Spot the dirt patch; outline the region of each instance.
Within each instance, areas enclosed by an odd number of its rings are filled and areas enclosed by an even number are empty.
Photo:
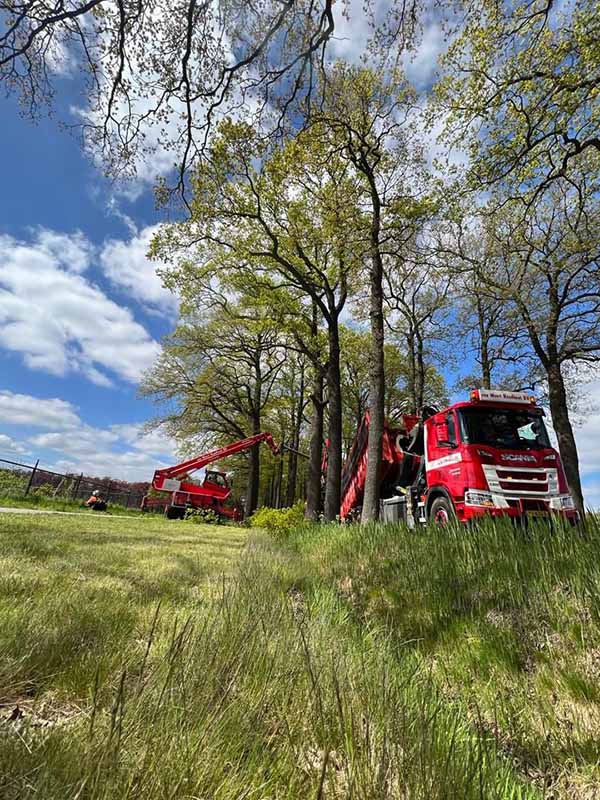
[[[48,700],[35,703],[24,698],[18,702],[0,705],[0,732],[9,733],[20,733],[26,729],[33,728],[44,729],[72,724],[87,713],[75,703],[55,702]]]

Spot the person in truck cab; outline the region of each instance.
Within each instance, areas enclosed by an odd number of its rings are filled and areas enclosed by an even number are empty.
[[[217,472],[211,471],[207,471],[205,477],[205,483],[210,483],[227,489],[227,483],[223,475]]]
[[[511,424],[505,415],[499,415],[497,421],[495,433],[495,437],[497,441],[497,446],[504,448],[511,449],[517,448],[519,445],[514,426]]]

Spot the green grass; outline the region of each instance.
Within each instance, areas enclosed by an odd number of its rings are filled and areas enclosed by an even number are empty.
[[[337,586],[361,624],[384,632],[384,638],[414,655],[437,689],[460,709],[461,714],[474,728],[491,734],[500,753],[522,777],[548,797],[575,798],[600,798],[600,534],[597,518],[590,517],[585,536],[570,529],[550,531],[542,526],[526,534],[507,525],[486,525],[477,530],[415,531],[378,525],[365,530],[318,531],[295,539],[294,545],[308,563],[307,572]]]
[[[245,533],[239,529],[208,526],[202,529],[183,523],[170,525],[163,518],[115,519],[106,516],[84,517],[31,516],[3,514],[0,519],[0,701],[5,705],[31,698],[38,700],[48,693],[54,698],[83,703],[97,676],[114,676],[129,657],[136,658],[144,649],[143,639],[159,604],[166,623],[203,602],[202,586],[207,580],[229,568],[245,542]]]
[[[182,798],[365,798],[441,799],[594,798],[599,796],[600,540],[595,532],[584,539],[571,532],[531,531],[527,537],[509,528],[416,533],[392,526],[302,528],[279,540],[238,528],[195,525],[153,518],[17,517],[0,517],[0,788],[2,800],[84,798]]]
[[[47,510],[81,512],[97,515],[101,512],[92,512],[85,504],[83,500],[61,497],[51,497],[33,492],[27,495],[19,496],[4,495],[0,494],[0,507],[15,508],[29,508]],[[131,508],[109,502],[108,509],[102,514],[115,515],[140,516],[143,515],[139,508]]]

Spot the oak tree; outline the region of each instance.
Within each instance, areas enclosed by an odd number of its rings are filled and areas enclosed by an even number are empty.
[[[287,289],[290,297],[311,309],[316,308],[327,332],[327,386],[329,450],[325,498],[325,517],[334,520],[339,511],[341,462],[341,420],[339,320],[360,269],[363,249],[363,225],[359,201],[360,187],[346,160],[340,157],[327,130],[321,127],[303,132],[275,152],[246,124],[225,121],[194,178],[190,220],[166,227],[156,243],[155,251],[176,261],[168,277],[192,298],[196,281],[207,287],[215,281],[246,293],[252,284],[261,295]]]

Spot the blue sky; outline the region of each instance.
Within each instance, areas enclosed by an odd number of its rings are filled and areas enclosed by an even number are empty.
[[[155,467],[175,460],[174,443],[157,432],[144,436],[141,425],[156,413],[151,404],[137,397],[138,378],[159,352],[159,341],[172,327],[176,314],[176,300],[160,286],[153,264],[144,257],[159,220],[151,188],[155,172],[165,169],[165,153],[143,164],[137,180],[125,186],[115,186],[103,177],[100,170],[83,154],[78,138],[60,129],[55,119],[42,118],[37,125],[22,118],[14,100],[0,97],[0,144],[3,154],[3,189],[0,206],[0,458],[30,463],[39,458],[43,467],[139,480],[149,479]],[[600,507],[600,381],[593,381],[581,389],[586,409],[576,430],[588,503]],[[434,21],[425,29],[422,44],[414,59],[405,63],[407,75],[422,92],[431,85],[438,55],[445,43]],[[369,32],[359,13],[351,24],[341,18],[334,50],[337,55],[355,61]],[[74,80],[63,80],[55,118],[65,118],[65,110],[78,102]],[[430,152],[438,151],[433,132],[427,136]],[[456,376],[447,375],[450,385]]]
[[[135,479],[148,479],[157,463],[168,463],[173,457],[172,443],[160,435],[141,436],[141,425],[156,412],[150,404],[136,396],[138,377],[157,355],[160,338],[171,329],[176,313],[175,299],[162,288],[145,253],[158,218],[149,181],[141,180],[117,190],[83,154],[78,139],[60,129],[54,119],[42,118],[37,125],[20,117],[15,101],[0,99],[0,141],[4,155],[4,187],[0,207],[0,458],[30,462],[38,457],[43,465]]]

